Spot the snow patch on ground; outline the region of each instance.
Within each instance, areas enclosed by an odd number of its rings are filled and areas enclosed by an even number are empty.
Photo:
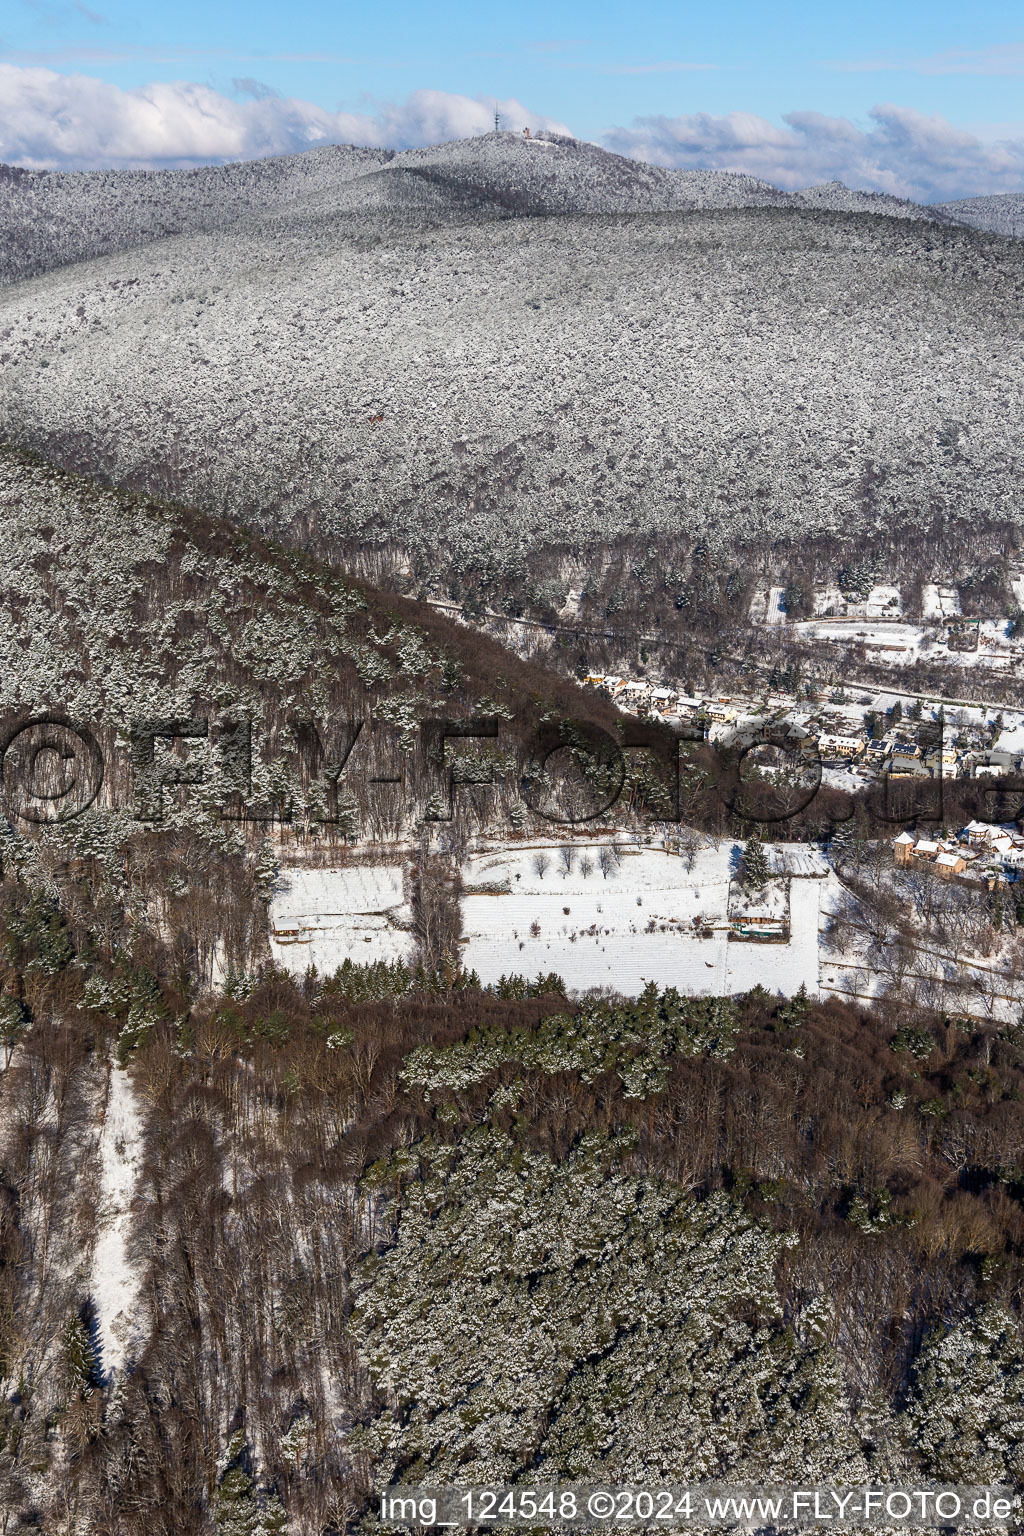
[[[99,1142],[100,1170],[100,1201],[97,1215],[98,1235],[93,1257],[91,1289],[96,1309],[102,1368],[107,1377],[123,1372],[136,1336],[135,1303],[142,1278],[128,1256],[128,1242],[131,1226],[131,1207],[142,1163],[143,1115],[126,1071],[112,1066],[106,1109]]]
[[[994,744],[994,749],[1001,752],[1018,753],[1024,752],[1024,724],[1018,720],[1016,723],[1006,724]]]

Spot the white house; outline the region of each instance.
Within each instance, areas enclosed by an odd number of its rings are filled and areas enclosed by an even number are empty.
[[[820,753],[825,756],[855,756],[863,749],[864,743],[861,739],[849,736],[823,733],[818,738],[818,748]]]

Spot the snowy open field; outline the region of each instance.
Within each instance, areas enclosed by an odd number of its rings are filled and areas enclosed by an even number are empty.
[[[321,972],[333,972],[346,958],[363,963],[373,960],[408,960],[412,956],[411,910],[406,899],[402,866],[395,864],[354,864],[338,869],[292,869],[285,872],[271,903],[271,952],[275,961],[294,974],[302,974],[312,964]]]
[[[922,595],[922,609],[925,619],[946,618],[955,617],[962,612],[958,593],[951,585],[925,584]]]
[[[690,872],[681,858],[658,849],[622,846],[621,866],[604,877],[597,866],[600,844],[576,845],[576,865],[567,875],[558,864],[558,845],[535,845],[473,854],[463,872],[464,965],[477,971],[484,983],[496,981],[503,974],[557,971],[573,990],[601,986],[635,994],[648,980],[692,994],[743,992],[759,982],[772,990],[791,995],[803,983],[813,995],[818,987],[818,904],[821,879],[799,877],[791,882],[790,909],[792,937],[786,944],[729,941],[727,907],[733,843],[700,851]],[[692,925],[697,915],[713,928],[710,937],[697,937]],[[585,879],[579,865],[585,854],[594,862],[594,871]],[[551,861],[541,877],[534,866],[538,852]]]
[[[689,871],[683,858],[658,846],[640,846],[622,835],[566,844],[552,840],[482,847],[470,853],[462,869],[462,962],[487,985],[504,975],[558,972],[573,993],[597,987],[635,995],[650,981],[690,994],[735,995],[759,983],[773,992],[791,996],[802,984],[811,995],[877,996],[888,989],[888,979],[857,948],[838,953],[818,945],[844,889],[819,850],[798,844],[777,844],[768,851],[776,876],[759,898],[747,899],[732,879],[740,846],[730,840],[700,849]],[[300,977],[311,964],[329,974],[347,959],[357,962],[414,958],[412,916],[403,867],[397,862],[287,871],[271,904],[271,950],[278,963]],[[918,982],[931,981],[948,1005],[1009,1018],[1020,1006],[1019,987],[992,984],[1000,961],[962,957],[955,963],[923,944],[909,975]],[[125,1345],[113,1320],[127,1307],[115,1201],[113,1222],[98,1250],[105,1355],[116,1370]],[[729,938],[733,920],[787,919],[790,935],[786,942]],[[131,1177],[109,1144],[104,1151],[105,1186]],[[118,1127],[128,1107],[115,1072],[109,1114]],[[562,853],[571,845],[573,866],[566,871]],[[610,845],[617,850],[617,861],[606,859]]]
[[[729,884],[737,846],[730,842],[700,850],[690,871],[678,855],[618,841],[619,863],[604,875],[599,862],[604,841],[574,843],[573,869],[567,874],[558,859],[562,845],[554,842],[487,848],[471,854],[464,867],[462,962],[487,984],[506,974],[557,971],[574,991],[600,986],[635,994],[650,980],[693,994],[742,992],[758,982],[788,996],[803,984],[814,994],[818,986],[818,906],[824,863],[814,851],[798,845],[778,847],[772,856],[781,875],[753,908],[783,916],[788,882],[791,937],[787,943],[730,941]],[[358,961],[412,959],[411,913],[399,864],[289,870],[271,903],[271,952],[278,963],[299,976],[311,965],[330,973],[347,959]],[[707,936],[697,936],[693,921],[699,916]],[[537,872],[537,858],[547,862],[542,874]]]
[[[978,627],[978,647],[968,651],[950,649],[948,623],[957,617],[958,609],[944,616],[934,613],[930,624],[919,625],[896,619],[874,620],[870,617],[819,618],[799,621],[791,626],[794,633],[804,640],[846,645],[857,643],[865,647],[873,660],[896,666],[918,661],[939,661],[961,667],[1006,668],[1020,663],[1024,656],[1021,644],[1008,635],[1008,619],[982,620]]]

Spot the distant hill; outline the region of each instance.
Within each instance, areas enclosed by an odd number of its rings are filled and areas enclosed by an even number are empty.
[[[1024,191],[1020,192],[978,197],[936,205],[933,211],[947,213],[961,222],[977,229],[1018,238],[1024,237]]]
[[[311,544],[379,580],[464,595],[471,588],[528,605],[599,585],[612,547],[628,560],[624,581],[656,594],[669,615],[708,576],[689,567],[698,544],[728,571],[738,548],[871,537],[886,548],[957,526],[976,541],[986,526],[1020,519],[1019,461],[1024,393],[1024,247],[960,226],[790,204],[653,213],[515,215],[507,205],[516,184],[535,200],[564,195],[558,159],[511,139],[501,187],[485,141],[473,182],[461,148],[401,161],[288,200],[224,229],[189,233],[53,272],[0,291],[0,434],[70,466]],[[602,173],[623,172],[623,198],[650,194],[643,168],[597,155]],[[584,160],[567,151],[565,180],[581,175]]]
[[[510,211],[521,215],[590,213],[601,214],[667,212],[714,207],[778,206],[790,203],[789,195],[753,177],[726,172],[670,170],[614,154],[589,142],[550,134],[532,138],[502,133],[397,154],[389,169],[412,172],[450,187],[469,186],[480,190]]]
[[[852,189],[840,181],[835,180],[808,188],[793,194],[794,200],[805,206],[831,211],[873,213],[895,218],[925,220],[942,224],[955,224],[961,221],[947,208],[939,208],[933,205],[924,205],[884,193]]]
[[[648,213],[746,207],[807,207],[998,228],[976,204],[1000,203],[996,198],[930,208],[878,193],[853,191],[837,181],[790,194],[752,176],[729,172],[666,169],[614,154],[592,143],[563,136],[495,133],[472,139],[394,153],[386,150],[334,145],[284,157],[183,170],[125,170],[63,173],[32,171],[0,165],[0,283],[15,281],[68,263],[114,253],[175,234],[213,231],[268,217],[335,216],[372,228],[377,221],[411,216],[437,223],[461,217]]]
[[[624,611],[674,625],[741,593],[753,550],[871,540],[884,567],[895,548],[951,535],[954,564],[991,529],[1020,524],[1019,460],[1024,392],[1024,249],[922,206],[833,184],[786,194],[753,177],[655,168],[567,137],[500,134],[401,153],[345,148],[192,172],[8,173],[0,185],[7,278],[36,274],[0,290],[0,434],[68,466],[297,540],[383,583],[537,613],[561,609],[570,585],[584,594],[582,615],[601,620]]]

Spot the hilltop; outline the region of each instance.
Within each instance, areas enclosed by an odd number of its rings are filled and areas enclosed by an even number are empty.
[[[68,173],[30,170],[0,164],[0,283],[14,281],[69,263],[94,258],[177,234],[224,227],[235,219],[365,174],[387,162],[387,153],[350,146],[334,146],[285,157],[184,170],[104,170]]]

